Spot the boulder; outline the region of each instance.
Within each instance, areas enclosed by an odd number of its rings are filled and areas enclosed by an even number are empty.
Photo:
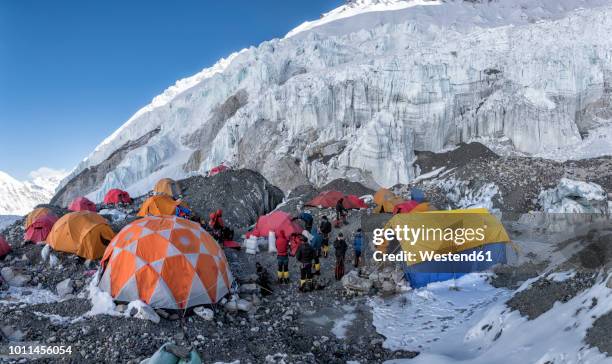
[[[203,319],[207,321],[211,321],[214,317],[214,312],[210,309],[203,307],[198,307],[194,309],[194,313]]]
[[[372,281],[366,278],[363,278],[358,275],[357,271],[353,270],[344,276],[341,281],[343,286],[346,290],[351,291],[358,293],[368,293],[373,285]]]
[[[593,183],[573,180],[563,177],[555,188],[542,191],[538,197],[538,201],[544,212],[551,213],[606,213],[608,209],[607,194],[600,185]]]
[[[72,280],[73,279],[67,278],[56,285],[56,291],[58,296],[60,297],[64,297],[74,292],[74,284]]]
[[[223,210],[223,218],[230,227],[245,227],[255,223],[258,217],[271,211],[285,198],[282,191],[268,182],[262,175],[255,171],[244,169],[238,170],[228,170],[210,177],[196,176],[179,181],[180,186],[183,192],[184,199],[192,210],[201,217],[207,219],[210,213],[219,209]]]
[[[15,271],[12,267],[5,267],[0,270],[0,275],[3,279],[9,286],[22,287],[26,285],[31,280],[31,276]]]
[[[140,319],[151,321],[155,323],[160,323],[160,317],[155,311],[155,310],[145,303],[141,301],[137,300],[138,301],[133,301],[128,304],[126,311],[129,316]]]

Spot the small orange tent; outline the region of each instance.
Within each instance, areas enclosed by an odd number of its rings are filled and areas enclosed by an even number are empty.
[[[381,213],[384,212],[390,213],[393,212],[395,205],[396,205],[401,203],[405,201],[400,197],[396,195],[391,191],[389,189],[381,188],[376,193],[374,196],[374,201],[377,205],[373,212]]]
[[[143,217],[149,215],[157,216],[168,215],[175,215],[176,208],[181,202],[173,200],[169,195],[161,194],[163,195],[155,195],[148,198],[144,201],[137,215]]]
[[[216,303],[229,293],[233,280],[224,252],[211,236],[197,223],[174,216],[149,216],[135,221],[123,228],[111,242],[105,252],[101,263],[103,271],[99,284],[100,289],[107,292],[117,301],[125,302],[141,299],[154,308],[177,309],[184,309],[195,306]]]
[[[99,259],[102,257],[107,244],[111,241],[115,234],[105,219],[96,213],[84,211],[70,213],[64,216],[55,223],[47,239],[47,241],[54,250],[75,254],[86,259]]]
[[[159,180],[156,184],[153,191],[157,194],[164,194],[174,198],[178,198],[182,192],[179,184],[175,181],[169,178],[164,178]]]
[[[51,215],[55,217],[55,214],[48,208],[40,207],[42,208],[37,208],[30,212],[26,217],[24,224],[24,229],[26,230],[39,218],[43,216],[50,215]]]

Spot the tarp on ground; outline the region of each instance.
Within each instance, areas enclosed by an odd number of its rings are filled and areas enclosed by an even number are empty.
[[[38,217],[28,228],[25,232],[24,237],[24,241],[30,241],[36,243],[41,242],[46,240],[52,229],[54,225],[59,219],[53,214],[49,214]]]
[[[47,242],[54,250],[64,252],[75,254],[83,258],[93,260],[101,258],[107,245],[115,235],[107,220],[96,213],[84,211],[74,212],[65,215],[56,222],[53,227],[47,238]]]
[[[97,210],[95,203],[85,197],[77,197],[77,198],[73,200],[71,204],[69,206],[69,210],[74,211],[87,211],[96,212]]]
[[[155,195],[148,198],[144,201],[137,215],[143,217],[149,215],[155,216],[170,215],[175,215],[176,211],[176,207],[181,203],[178,201],[176,201],[171,197],[165,194]]]
[[[399,204],[406,201],[400,197],[396,195],[388,189],[382,188],[375,193],[374,198],[374,203],[377,205],[373,212],[380,213],[389,213],[393,212],[395,205]]]
[[[215,240],[197,223],[175,216],[148,216],[131,223],[122,229],[111,242],[105,252],[101,263],[104,270],[99,285],[102,290],[109,293],[115,300],[122,302],[141,300],[154,308],[175,309],[184,309],[195,306],[216,303],[229,293],[233,279],[225,254]]]

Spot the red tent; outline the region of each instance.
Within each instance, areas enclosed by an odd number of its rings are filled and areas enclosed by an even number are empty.
[[[69,207],[69,210],[74,211],[86,211],[97,212],[96,206],[95,203],[84,197],[77,197],[77,198],[73,200]]]
[[[229,168],[223,164],[221,164],[217,166],[212,168],[209,172],[209,176],[213,176],[224,171],[228,170]]]
[[[119,189],[110,189],[106,194],[104,198],[104,204],[132,203],[132,200],[127,192]]]
[[[321,193],[314,198],[310,201],[306,203],[307,206],[311,206],[327,208],[335,208],[337,203],[340,198],[344,198],[343,202],[343,206],[348,209],[368,208],[364,201],[360,199],[355,195],[345,195],[341,192],[337,191],[326,191]]]
[[[415,207],[419,205],[419,202],[413,200],[409,200],[398,204],[394,206],[393,213],[393,214],[404,213],[408,213],[414,209]]]
[[[28,228],[25,233],[24,240],[29,241],[36,243],[43,241],[45,241],[53,226],[58,219],[55,215],[50,214],[39,217],[35,220]]]
[[[4,238],[0,234],[0,258],[4,257],[6,255],[11,251],[11,247],[10,246]]]
[[[344,198],[343,202],[343,206],[348,209],[355,209],[366,208],[368,207],[362,199],[355,195],[346,195]]]
[[[267,237],[270,231],[275,231],[275,235],[279,233],[279,231],[283,231],[288,238],[293,233],[301,233],[303,230],[301,226],[295,222],[291,220],[291,215],[282,211],[275,211],[269,214],[259,217],[255,229],[250,233],[256,236]]]
[[[332,191],[326,191],[322,192],[310,201],[306,203],[307,206],[311,206],[327,208],[335,208],[336,204],[340,198],[344,198],[344,194],[338,191]]]
[[[413,200],[409,200],[396,205],[395,206],[393,212],[394,214],[401,213],[407,213],[424,212],[432,210],[428,202],[420,202]]]

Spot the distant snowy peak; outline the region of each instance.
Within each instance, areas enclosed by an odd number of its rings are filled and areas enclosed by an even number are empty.
[[[31,180],[25,181],[20,181],[16,179],[4,172],[0,171],[0,215],[23,215],[29,212],[36,205],[49,202],[62,178],[66,175],[65,171],[58,171],[47,168],[43,168],[34,171],[30,174]]]

